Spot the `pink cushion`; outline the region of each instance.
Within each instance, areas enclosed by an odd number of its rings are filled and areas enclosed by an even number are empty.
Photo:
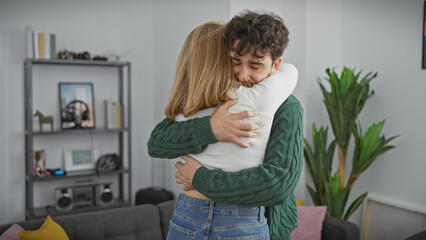
[[[313,207],[301,206],[297,206],[298,214],[297,228],[291,233],[291,240],[321,240],[321,235],[323,222],[327,208],[326,206],[317,206]]]
[[[0,240],[19,240],[18,234],[17,233],[25,230],[22,227],[17,224],[13,224],[10,228],[5,231],[0,237]]]

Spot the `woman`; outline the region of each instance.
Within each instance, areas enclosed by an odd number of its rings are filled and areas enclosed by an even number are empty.
[[[235,171],[256,166],[262,163],[274,113],[280,105],[292,92],[297,82],[297,70],[290,64],[284,64],[277,73],[250,88],[239,86],[233,78],[232,67],[229,56],[229,51],[223,41],[225,24],[216,21],[212,21],[201,25],[192,31],[186,39],[178,60],[174,84],[169,102],[166,108],[166,114],[169,119],[181,121],[196,117],[210,115],[218,104],[230,98],[240,98],[238,103],[229,110],[237,113],[243,109],[256,109],[259,113],[259,118],[253,120],[261,123],[261,130],[256,138],[246,140],[250,142],[250,147],[245,149],[228,143],[219,143],[209,146],[203,153],[191,155],[209,169],[220,169],[228,171]],[[206,236],[216,239],[216,237],[242,237],[263,235],[265,239],[269,239],[263,207],[248,207],[214,203],[196,190],[192,189],[180,195],[170,225],[168,239],[188,239],[195,236],[202,238]]]

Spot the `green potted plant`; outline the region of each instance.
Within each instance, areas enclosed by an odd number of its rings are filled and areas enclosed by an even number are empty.
[[[326,69],[327,77],[324,78],[330,86],[330,91],[323,85],[321,77],[318,79],[334,135],[334,139],[328,143],[328,126],[319,128],[313,123],[312,133],[313,137],[312,145],[305,139],[304,156],[315,187],[307,186],[309,193],[315,205],[326,205],[328,215],[347,220],[360,205],[366,197],[368,192],[364,193],[355,199],[345,211],[349,194],[358,177],[375,161],[378,156],[395,147],[389,144],[396,136],[388,138],[381,134],[385,121],[374,123],[363,133],[358,117],[368,98],[374,94],[370,89],[370,81],[377,77],[377,73],[369,73],[360,78],[361,70],[355,74],[355,70],[345,67],[339,77],[335,70]],[[349,176],[346,181],[346,163],[349,143],[352,136],[354,137],[355,148],[352,157],[352,168]],[[337,151],[338,169],[332,174],[332,163]]]

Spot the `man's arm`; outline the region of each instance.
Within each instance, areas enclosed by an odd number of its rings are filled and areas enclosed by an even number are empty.
[[[207,197],[217,202],[222,203],[248,205],[260,205],[269,206],[283,203],[293,192],[298,182],[303,162],[303,111],[301,105],[294,97],[291,97],[283,103],[275,114],[270,136],[265,155],[264,163],[254,168],[247,169],[237,172],[224,172],[220,170],[209,170],[203,166],[196,171],[192,181],[193,187]]]
[[[248,147],[247,143],[242,142],[240,137],[255,137],[253,130],[257,130],[259,126],[249,123],[244,123],[243,119],[256,116],[258,114],[254,111],[244,111],[240,113],[229,113],[228,109],[235,104],[239,100],[229,100],[217,108],[210,118],[210,116],[201,118],[197,118],[181,122],[177,122],[166,118],[156,126],[152,132],[149,140],[147,144],[148,148],[148,152],[151,157],[162,158],[176,158],[186,154],[196,154],[204,151],[208,144],[216,143],[217,141],[226,142],[230,142],[242,147]]]

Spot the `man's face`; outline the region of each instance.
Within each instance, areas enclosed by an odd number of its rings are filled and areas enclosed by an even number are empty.
[[[276,72],[281,62],[281,56],[273,62],[272,61],[270,53],[264,54],[263,58],[257,58],[251,54],[247,53],[242,56],[237,55],[235,51],[230,50],[230,55],[232,62],[234,75],[236,76],[237,80],[243,83],[248,82],[251,84],[257,84]],[[234,50],[238,46],[239,40],[234,41]]]

